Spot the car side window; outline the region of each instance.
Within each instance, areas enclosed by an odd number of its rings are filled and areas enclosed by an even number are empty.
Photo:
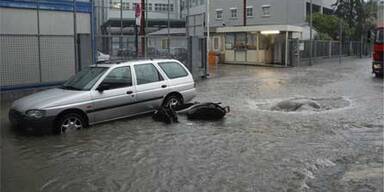
[[[135,72],[136,73],[137,85],[145,84],[155,82],[162,81],[163,79],[156,67],[152,64],[140,64],[134,66]]]
[[[160,68],[165,72],[168,77],[168,78],[173,79],[188,76],[188,74],[186,70],[180,64],[176,62],[161,62],[163,63],[159,63]]]
[[[107,85],[109,88],[110,89],[114,89],[132,86],[132,79],[131,70],[129,66],[125,67],[121,67],[113,69],[105,78],[101,84]]]

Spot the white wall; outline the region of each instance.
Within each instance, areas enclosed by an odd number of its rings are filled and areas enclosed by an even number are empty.
[[[32,9],[22,9],[4,8],[0,8],[0,34],[37,34],[37,11]],[[40,33],[43,35],[73,35],[74,31],[73,26],[73,13],[71,12],[52,11],[40,10]],[[77,33],[90,33],[91,29],[90,22],[90,15],[86,13],[77,13]]]
[[[36,11],[24,9],[23,9],[22,9],[0,8],[0,33],[3,34],[36,34],[37,32],[37,24],[36,26],[37,16]]]

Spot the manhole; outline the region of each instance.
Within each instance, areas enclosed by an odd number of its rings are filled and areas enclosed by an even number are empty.
[[[305,111],[317,112],[333,110],[337,109],[344,108],[350,105],[350,101],[349,101],[343,97],[331,98],[309,98],[302,97],[298,98],[292,98],[284,100],[276,100],[271,102],[267,102],[261,103],[256,104],[257,108],[263,110],[275,111],[286,112],[307,112]]]

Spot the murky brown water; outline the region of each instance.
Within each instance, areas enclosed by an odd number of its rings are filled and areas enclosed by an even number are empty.
[[[361,60],[336,67],[331,65],[284,69],[238,66],[223,66],[217,69],[210,80],[198,84],[199,95],[195,100],[204,101],[219,101],[231,106],[231,112],[223,121],[211,122],[189,121],[182,116],[178,124],[167,125],[153,121],[150,116],[145,116],[102,124],[67,135],[59,136],[50,135],[40,136],[19,133],[11,130],[6,116],[7,106],[2,106],[1,124],[2,134],[1,191],[9,192],[56,191],[234,191],[381,191],[383,174],[380,170],[383,165],[383,109],[377,106],[383,106],[382,81],[372,79],[368,74],[355,79],[354,74],[363,74],[367,67],[360,63],[369,60]],[[287,99],[297,96],[304,96],[312,98],[349,98],[353,105],[337,110],[318,113],[285,113],[260,110],[257,106],[249,103],[261,103],[267,100]],[[329,75],[336,70],[340,75]],[[371,170],[368,175],[363,170]],[[312,77],[311,81],[304,80]]]

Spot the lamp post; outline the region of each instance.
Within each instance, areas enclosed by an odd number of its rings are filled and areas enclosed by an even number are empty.
[[[168,6],[167,21],[167,25],[168,29],[167,34],[168,32],[167,37],[167,44],[168,52],[168,56],[169,58],[171,54],[170,50],[171,52],[170,47],[170,0],[168,0]]]
[[[313,11],[313,7],[312,0],[310,0],[310,52],[309,65],[312,65],[313,48],[313,39],[312,35],[313,36],[312,32],[313,24],[312,15]]]

